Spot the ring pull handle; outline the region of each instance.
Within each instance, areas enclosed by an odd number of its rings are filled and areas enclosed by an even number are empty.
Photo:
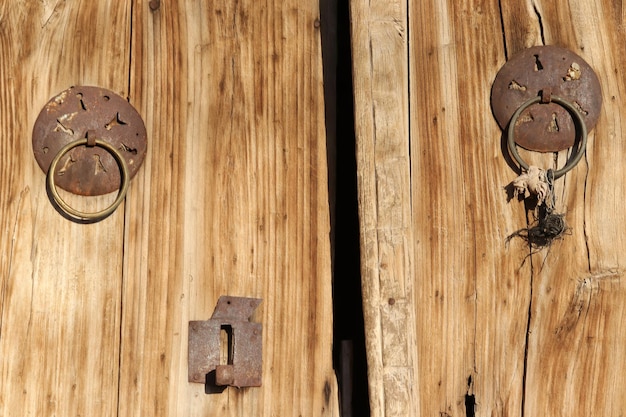
[[[552,102],[557,104],[563,107],[570,113],[579,132],[579,139],[577,142],[578,146],[575,152],[563,168],[554,171],[554,179],[558,179],[575,167],[581,159],[585,152],[587,141],[587,128],[582,114],[573,103],[563,98],[553,95],[549,92],[533,98],[523,103],[515,112],[510,120],[507,135],[507,145],[510,154],[520,166],[523,169],[527,171],[529,166],[522,158],[517,150],[515,139],[515,127],[519,117],[524,110],[533,105],[539,103],[545,104]]]
[[[491,104],[494,115],[506,138],[508,155],[518,164],[523,172],[507,186],[509,200],[514,197],[525,200],[531,198],[525,205],[525,209],[534,211],[535,222],[509,235],[507,241],[515,237],[521,237],[530,243],[531,255],[538,249],[548,246],[569,231],[563,214],[558,212],[553,182],[575,167],[586,152],[588,130],[593,129],[600,115],[602,95],[599,79],[589,64],[576,54],[566,49],[550,45],[530,47],[511,57],[498,72],[491,89]],[[558,152],[571,148],[571,154],[561,169],[545,169],[527,164],[519,154],[518,146],[534,152]]]
[[[46,177],[46,187],[51,203],[59,213],[70,220],[85,223],[95,223],[111,215],[124,200],[131,180],[136,175],[146,156],[147,148],[147,132],[141,116],[128,100],[107,89],[90,86],[73,86],[51,98],[40,112],[33,127],[32,147],[35,158]],[[59,196],[59,188],[76,195],[95,196],[118,192],[115,201],[106,209],[90,213],[76,210]]]
[[[515,142],[518,146],[530,151],[546,153],[558,152],[570,148],[574,148],[581,130],[575,119],[583,120],[587,130],[591,131],[599,120],[602,103],[602,89],[598,78],[593,69],[583,58],[568,50],[560,47],[550,45],[532,47],[521,51],[510,58],[499,70],[494,80],[491,91],[491,105],[494,117],[504,132],[508,128],[515,130]],[[516,123],[511,123],[511,118],[521,106],[526,111],[516,113]],[[541,95],[541,101],[530,101]],[[571,110],[570,104],[575,105],[575,110]]]
[[[47,186],[50,192],[51,197],[58,208],[66,215],[76,220],[89,223],[94,223],[104,219],[113,213],[125,198],[129,186],[130,180],[129,171],[125,160],[122,154],[113,146],[108,142],[98,139],[94,139],[93,135],[87,135],[87,137],[69,143],[62,148],[60,150],[53,159],[47,173]],[[83,212],[75,209],[65,202],[59,194],[54,179],[57,165],[62,157],[71,150],[82,145],[91,146],[96,146],[107,150],[115,159],[120,169],[121,183],[117,197],[111,205],[105,209],[94,213]]]

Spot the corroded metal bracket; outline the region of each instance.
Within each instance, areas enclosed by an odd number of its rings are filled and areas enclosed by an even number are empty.
[[[239,297],[221,296],[210,319],[205,321],[189,321],[188,376],[188,382],[208,384],[213,383],[218,386],[251,387],[261,386],[262,374],[262,325],[258,323],[251,323],[249,319],[260,304],[261,299]],[[223,355],[221,332],[227,333],[227,353]]]

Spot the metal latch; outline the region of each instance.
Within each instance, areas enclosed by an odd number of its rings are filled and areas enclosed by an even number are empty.
[[[189,321],[188,367],[188,381],[213,386],[256,387],[261,386],[262,376],[262,325],[258,323],[251,323],[249,319],[260,304],[262,299],[239,297],[221,296],[210,319],[205,321]],[[222,349],[223,339],[226,339],[226,349]]]

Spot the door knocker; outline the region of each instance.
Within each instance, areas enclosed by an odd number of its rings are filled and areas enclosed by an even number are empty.
[[[585,154],[588,132],[598,123],[602,102],[600,83],[592,68],[580,57],[567,49],[554,46],[537,46],[525,50],[511,58],[499,71],[492,86],[491,97],[492,110],[498,123],[505,133],[508,154],[522,173],[511,184],[514,195],[532,199],[537,210],[537,222],[531,227],[520,229],[508,237],[507,241],[516,236],[524,238],[535,248],[547,247],[553,240],[562,236],[568,230],[563,214],[555,213],[554,181],[560,178],[575,167]],[[552,167],[542,168],[530,165],[523,159],[518,151],[518,146],[530,151],[543,152],[558,152],[572,147],[571,153],[562,168]]]
[[[146,129],[141,117],[129,102],[111,91],[97,87],[77,86],[68,89],[55,96],[44,106],[34,125],[32,142],[34,155],[39,165],[46,175],[46,185],[52,202],[61,213],[72,220],[87,223],[93,223],[102,220],[112,214],[125,198],[130,181],[138,171],[146,155],[147,145]],[[108,208],[92,213],[83,212],[73,208],[65,202],[58,192],[58,188],[83,196],[98,196],[118,191],[116,199]]]

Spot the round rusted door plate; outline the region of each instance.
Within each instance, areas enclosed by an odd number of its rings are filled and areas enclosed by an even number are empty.
[[[566,49],[554,46],[536,46],[525,50],[511,58],[499,71],[492,86],[491,98],[492,110],[497,121],[503,130],[507,128],[513,114],[522,104],[539,95],[543,91],[571,102],[582,113],[588,131],[595,126],[599,118],[602,102],[600,82],[593,70],[581,57]],[[544,152],[556,152],[573,146],[576,138],[576,130],[574,120],[565,108],[555,103],[539,103],[531,106],[520,115],[515,125],[515,141],[518,145],[530,150]]]
[[[120,151],[126,163],[130,179],[134,176],[140,167],[145,157],[147,148],[147,137],[145,125],[139,114],[128,101],[113,92],[99,87],[83,86],[73,86],[54,97],[43,108],[34,125],[32,142],[35,159],[46,174],[52,161],[60,150],[69,143],[86,137],[88,132],[96,138],[107,142]],[[81,145],[76,147],[60,159],[54,181],[57,186],[75,194],[89,196],[106,194],[118,190],[121,180],[120,169],[114,157],[102,147]]]

